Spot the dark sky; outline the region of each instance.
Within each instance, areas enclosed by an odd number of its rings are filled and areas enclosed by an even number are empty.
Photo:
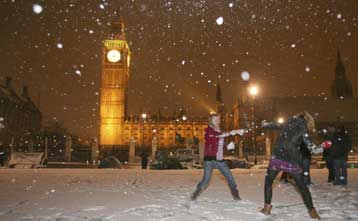
[[[73,0],[69,1],[47,0],[0,0],[0,77],[13,76],[15,88],[19,89],[25,84],[29,86],[30,93],[44,114],[44,122],[58,121],[71,131],[84,136],[94,136],[98,134],[99,95],[101,64],[101,52],[102,42],[110,31],[109,24],[116,10],[125,18],[126,30],[132,53],[132,64],[129,86],[129,113],[138,113],[141,108],[148,111],[155,111],[161,108],[170,115],[181,106],[194,115],[206,115],[215,102],[216,82],[220,82],[226,104],[230,110],[244,83],[240,78],[241,71],[249,71],[252,80],[262,88],[259,96],[277,96],[330,95],[331,83],[334,77],[337,49],[339,47],[346,67],[348,78],[352,81],[355,95],[358,95],[358,0],[271,0],[241,0],[235,1],[199,0],[195,1],[181,0],[174,1],[106,0]],[[39,4],[43,10],[38,14],[33,11],[33,4]],[[219,25],[216,21],[218,17],[223,17],[223,24]]]

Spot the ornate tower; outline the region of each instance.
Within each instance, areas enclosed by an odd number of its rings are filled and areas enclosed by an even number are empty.
[[[123,145],[123,127],[127,112],[127,91],[129,75],[130,57],[130,51],[126,39],[123,19],[117,17],[116,21],[112,22],[112,31],[108,39],[104,40],[103,44],[102,55],[101,91],[100,104],[100,138],[99,143],[104,147],[106,146]]]
[[[337,98],[352,98],[353,96],[352,88],[352,84],[350,80],[346,78],[346,73],[344,65],[342,61],[341,56],[339,50],[337,52],[337,61],[335,73],[335,78],[332,85],[332,96],[336,97]]]

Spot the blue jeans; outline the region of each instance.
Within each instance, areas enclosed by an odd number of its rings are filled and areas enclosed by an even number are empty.
[[[334,184],[337,185],[347,185],[347,162],[344,160],[334,160],[335,175],[335,179]]]
[[[231,192],[237,192],[237,186],[233,176],[226,162],[224,161],[204,161],[204,174],[202,179],[198,184],[196,188],[196,191],[201,191],[207,188],[209,184],[212,175],[213,169],[217,168],[226,179],[230,188]]]

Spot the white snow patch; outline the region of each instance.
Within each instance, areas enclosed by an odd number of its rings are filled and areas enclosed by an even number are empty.
[[[0,196],[0,220],[174,220],[188,220],[192,221],[211,220],[291,220],[295,221],[310,220],[300,195],[292,184],[285,184],[276,179],[273,186],[273,207],[271,216],[261,215],[258,211],[263,206],[265,169],[237,169],[231,170],[237,183],[242,201],[233,201],[229,189],[225,181],[218,171],[214,172],[209,186],[194,203],[189,200],[191,193],[202,177],[204,170],[169,170],[165,171],[125,169],[111,170],[89,169],[39,169],[35,170],[31,169],[0,169],[0,182],[9,184],[13,179],[19,181],[3,186]],[[348,169],[349,182],[347,187],[334,186],[327,183],[327,169],[314,169],[310,172],[313,184],[309,187],[314,204],[322,218],[328,220],[357,220],[358,176],[358,169]],[[29,184],[33,184],[30,191],[26,190]],[[43,190],[49,190],[47,194],[43,194]],[[50,194],[52,190],[56,190],[56,194]],[[34,185],[33,179],[37,181]]]

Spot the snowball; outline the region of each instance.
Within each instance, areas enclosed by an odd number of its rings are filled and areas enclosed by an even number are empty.
[[[81,71],[80,70],[76,70],[75,73],[80,76],[81,76]]]
[[[223,17],[219,17],[216,19],[216,23],[219,25],[222,25],[224,21]]]
[[[106,7],[102,4],[101,4],[98,6],[102,9],[104,9]]]
[[[297,45],[293,44],[292,43],[291,48],[295,48],[296,46]]]
[[[342,17],[342,15],[341,14],[337,14],[337,19],[341,19]]]
[[[229,3],[229,7],[232,8],[233,7],[233,3]]]
[[[63,44],[62,43],[58,43],[57,46],[57,48],[63,48]]]
[[[241,76],[242,80],[247,81],[250,79],[250,75],[249,72],[245,71],[244,70],[241,74]]]
[[[38,4],[34,4],[32,8],[34,13],[36,14],[40,14],[43,10],[43,7],[42,6]]]
[[[310,72],[310,67],[306,66],[305,69],[306,72]]]

